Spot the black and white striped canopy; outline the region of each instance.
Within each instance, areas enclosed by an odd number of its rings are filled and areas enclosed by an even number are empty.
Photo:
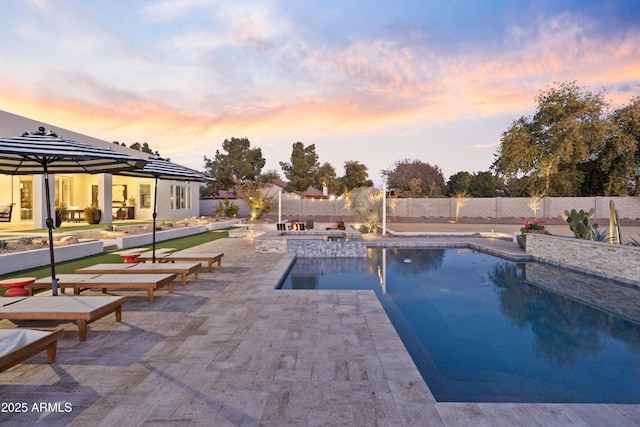
[[[16,137],[0,138],[0,173],[11,175],[25,175],[49,173],[86,173],[90,174],[103,173],[116,173],[123,170],[141,168],[146,164],[145,160],[122,153],[62,138],[50,131],[46,131],[41,127],[39,131],[32,133],[26,132],[21,136]]]
[[[128,170],[117,173],[118,175],[138,177],[156,178],[166,180],[191,181],[199,182],[214,181],[214,179],[192,169],[165,160],[153,158],[148,158],[146,164],[143,168],[139,169]]]

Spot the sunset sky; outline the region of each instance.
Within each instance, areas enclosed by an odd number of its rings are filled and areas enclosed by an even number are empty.
[[[175,162],[202,170],[205,156],[212,157],[227,137],[249,137],[253,147],[260,147],[267,161],[266,169],[279,169],[279,162],[289,160],[293,143],[314,144],[321,163],[330,162],[342,176],[344,161],[355,160],[368,166],[370,178],[381,184],[380,171],[403,159],[417,159],[440,167],[446,178],[459,171],[488,171],[501,136],[513,119],[534,113],[534,96],[554,82],[573,81],[594,91],[605,90],[614,108],[627,103],[631,97],[640,95],[640,1],[538,0],[293,1],[131,0],[90,1],[82,0],[0,0],[0,109],[109,141],[144,142]]]

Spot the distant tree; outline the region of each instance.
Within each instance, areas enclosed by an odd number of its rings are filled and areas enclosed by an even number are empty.
[[[210,158],[204,156],[206,174],[216,179],[218,183],[209,183],[201,193],[204,196],[211,194],[217,194],[220,189],[232,190],[236,195],[240,195],[242,189],[242,185],[246,183],[252,184],[258,181],[266,161],[263,157],[261,149],[257,147],[252,149],[250,142],[247,138],[234,138],[224,140],[221,148],[227,153],[222,153],[217,149],[214,158]]]
[[[504,182],[502,178],[488,171],[475,173],[470,177],[470,181],[468,191],[471,197],[495,197],[504,195]]]
[[[340,182],[336,175],[336,172],[333,166],[329,163],[325,162],[319,168],[317,174],[317,180],[315,186],[321,188],[326,184],[329,194],[337,194],[340,190]]]
[[[445,194],[445,181],[440,168],[417,160],[404,159],[395,163],[392,169],[384,170],[381,173],[386,179],[390,190],[395,190],[397,197],[422,197],[426,196],[433,197]],[[419,180],[419,191],[416,191],[416,183],[415,179]]]
[[[306,147],[300,142],[295,142],[292,147],[292,152],[290,162],[280,162],[280,165],[289,182],[285,188],[286,191],[298,191],[302,193],[317,181],[317,175],[319,167],[318,156],[316,153],[314,143]]]
[[[340,180],[343,189],[349,191],[361,187],[373,187],[373,182],[368,177],[367,167],[363,164],[357,161],[345,161],[344,166],[344,176]]]
[[[153,155],[157,154],[157,150],[154,154],[154,152],[149,146],[147,142],[145,142],[141,144],[139,142],[135,142],[130,145],[129,148],[136,150]]]
[[[540,93],[535,100],[538,108],[532,118],[521,117],[513,122],[508,130],[503,133],[496,159],[492,166],[493,170],[509,178],[525,176],[529,176],[530,191],[547,195],[574,195],[584,174],[576,165],[590,161],[594,153],[603,148],[607,129],[605,111],[607,107],[603,93],[595,93],[579,87],[573,82],[557,84]]]
[[[140,142],[135,142],[131,144],[130,143],[129,148],[149,154],[154,155],[159,157],[160,156],[158,151],[156,149],[155,153],[150,147],[146,141],[142,144],[138,143]],[[117,141],[113,141],[113,144],[123,146],[121,147],[126,147],[126,143],[120,143]],[[170,159],[166,159],[164,160],[168,160]]]
[[[263,188],[269,185],[275,180],[279,180],[280,176],[277,170],[268,170],[266,171],[261,173],[256,181],[260,188]]]
[[[469,187],[471,180],[471,174],[466,171],[460,171],[450,176],[450,177],[447,183],[447,195],[452,196],[459,193],[469,192]]]

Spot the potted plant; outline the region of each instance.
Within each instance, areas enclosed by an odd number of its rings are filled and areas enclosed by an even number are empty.
[[[543,225],[542,225],[536,220],[532,222],[527,221],[524,226],[520,228],[521,234],[516,236],[518,244],[522,249],[526,249],[526,233],[532,233],[545,234],[547,233]]]
[[[93,206],[85,208],[84,213],[84,218],[87,223],[92,224],[96,224],[100,223],[101,217],[101,211],[96,206]]]
[[[135,206],[136,199],[134,197],[130,197],[128,200],[129,207],[130,205],[131,207]]]
[[[66,219],[67,215],[67,207],[65,203],[60,203],[62,204],[57,205],[55,209],[55,227],[57,228],[61,226],[63,220]]]

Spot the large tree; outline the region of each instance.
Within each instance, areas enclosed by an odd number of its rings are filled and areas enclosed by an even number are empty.
[[[392,169],[384,170],[380,173],[386,177],[389,189],[395,191],[397,197],[422,197],[427,196],[431,197],[438,196],[445,194],[445,184],[444,177],[440,168],[418,160],[413,160],[405,159],[396,162]]]
[[[640,195],[640,97],[633,97],[629,104],[614,111],[609,117],[610,127],[603,148],[597,152],[592,161],[580,166],[585,176],[580,195],[584,196],[599,195],[626,195],[633,194]]]
[[[345,161],[344,166],[344,176],[340,179],[342,186],[342,190],[347,192],[359,187],[373,187],[373,182],[368,177],[367,166],[357,161]]]
[[[317,182],[317,175],[319,167],[318,156],[316,153],[314,143],[306,147],[302,142],[295,142],[292,147],[292,152],[290,162],[280,162],[280,166],[289,182],[285,188],[286,191],[298,191],[304,194],[304,191]]]
[[[242,189],[242,185],[246,183],[254,183],[258,181],[266,161],[263,157],[261,149],[257,147],[252,149],[250,142],[247,138],[233,138],[224,140],[222,145],[223,153],[217,149],[214,158],[204,157],[205,165],[205,172],[210,176],[216,179],[217,183],[208,185],[207,190],[216,192],[220,189],[232,190],[235,194],[240,195]],[[203,195],[208,194],[204,190]]]
[[[574,195],[584,175],[577,165],[589,162],[598,151],[604,147],[608,123],[606,116],[607,103],[602,92],[595,93],[579,87],[573,82],[557,84],[540,93],[535,99],[537,107],[534,117],[521,117],[513,122],[509,129],[503,133],[496,159],[492,166],[495,171],[509,178],[529,176],[530,192],[548,195]]]

